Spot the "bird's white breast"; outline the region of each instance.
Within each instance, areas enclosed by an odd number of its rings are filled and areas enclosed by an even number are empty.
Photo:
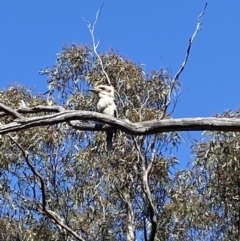
[[[101,98],[100,98],[97,104],[97,108],[99,112],[109,115],[114,116],[114,111],[116,110],[116,106],[113,98],[111,97],[106,96]]]

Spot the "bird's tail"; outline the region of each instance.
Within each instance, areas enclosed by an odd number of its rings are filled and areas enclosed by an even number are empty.
[[[109,151],[113,151],[113,132],[107,132],[107,150]]]

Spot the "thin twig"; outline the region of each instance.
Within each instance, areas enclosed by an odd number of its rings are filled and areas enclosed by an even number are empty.
[[[97,23],[99,19],[102,9],[104,5],[104,3],[103,3],[98,11],[97,11],[94,23],[91,25],[92,24],[88,21],[84,19],[86,18],[83,17],[83,21],[87,23],[87,26],[91,35],[92,39],[93,47],[94,52],[97,57],[99,61],[103,72],[106,77],[107,81],[109,85],[112,85],[109,77],[107,73],[104,68],[102,60],[100,56],[97,51],[97,49],[99,45],[100,42],[99,39],[97,43],[96,43],[94,34],[95,26]]]
[[[184,69],[188,61],[188,59],[189,57],[192,44],[197,34],[201,29],[202,31],[201,24],[202,26],[202,22],[200,20],[203,15],[204,15],[206,7],[207,7],[207,3],[206,3],[203,10],[198,17],[197,25],[195,30],[193,34],[189,40],[188,48],[187,49],[185,58],[180,68],[177,72],[173,80],[175,83],[179,78],[179,77]]]
[[[190,37],[186,53],[184,60],[181,65],[179,69],[172,80],[170,86],[168,93],[166,97],[166,102],[163,109],[163,113],[161,118],[160,119],[165,115],[167,109],[171,102],[171,96],[174,88],[178,80],[186,65],[188,61],[192,44],[197,34],[201,29],[202,31],[201,24],[202,26],[201,18],[204,14],[208,3],[206,3],[203,10],[199,15],[197,19],[197,25],[195,30],[191,37]]]

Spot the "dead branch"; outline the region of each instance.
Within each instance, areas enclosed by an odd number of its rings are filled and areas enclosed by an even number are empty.
[[[179,69],[172,80],[171,81],[170,87],[168,93],[166,97],[166,102],[163,109],[162,116],[162,118],[165,114],[167,109],[171,102],[171,96],[179,78],[181,74],[185,68],[188,61],[192,44],[197,34],[202,28],[201,29],[202,22],[200,21],[202,16],[204,15],[207,5],[207,3],[206,3],[203,10],[198,17],[197,21],[197,25],[195,30],[191,37],[190,37],[186,53],[184,60],[181,65]]]
[[[48,126],[60,123],[66,122],[76,129],[86,131],[105,131],[110,127],[104,127],[102,128],[96,127],[94,123],[79,122],[82,121],[95,121],[110,125],[124,132],[134,135],[144,135],[160,133],[164,132],[181,131],[240,131],[240,118],[227,118],[207,117],[185,118],[156,120],[145,121],[133,123],[128,120],[116,118],[96,112],[88,111],[65,110],[60,106],[36,106],[38,107],[19,109],[15,110],[2,104],[1,104],[4,115],[12,115],[12,113],[32,113],[49,112],[52,114],[30,117],[24,117],[24,115],[7,124],[0,122],[0,134],[4,134],[34,127],[44,126]],[[15,115],[16,118],[19,115]],[[58,113],[51,113],[56,112]]]
[[[179,78],[179,77],[184,69],[188,61],[188,59],[189,57],[192,44],[197,34],[202,28],[201,29],[202,22],[200,21],[202,16],[204,15],[207,5],[207,3],[206,3],[203,10],[198,17],[198,19],[196,29],[193,34],[189,40],[188,48],[187,49],[185,58],[180,68],[177,72],[173,80],[174,81],[176,82]]]
[[[83,17],[83,21],[87,23],[87,26],[89,31],[91,35],[93,46],[93,50],[99,61],[101,66],[102,71],[104,74],[106,78],[109,85],[111,85],[111,82],[109,77],[107,73],[104,68],[102,60],[100,56],[97,51],[97,49],[99,45],[100,41],[98,40],[96,44],[94,33],[95,27],[99,19],[102,9],[104,5],[103,3],[100,8],[97,12],[96,14],[94,23],[92,24]]]
[[[8,115],[12,115],[10,116],[17,118],[22,118],[22,117],[18,112],[11,108],[1,103],[0,104],[0,110],[4,111],[2,112],[0,112],[0,117],[1,115],[1,113],[5,113],[3,114],[2,115],[2,116],[10,114]]]

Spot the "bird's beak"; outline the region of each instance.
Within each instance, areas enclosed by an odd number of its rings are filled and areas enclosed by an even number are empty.
[[[88,89],[88,91],[94,92],[98,92],[98,89]]]

